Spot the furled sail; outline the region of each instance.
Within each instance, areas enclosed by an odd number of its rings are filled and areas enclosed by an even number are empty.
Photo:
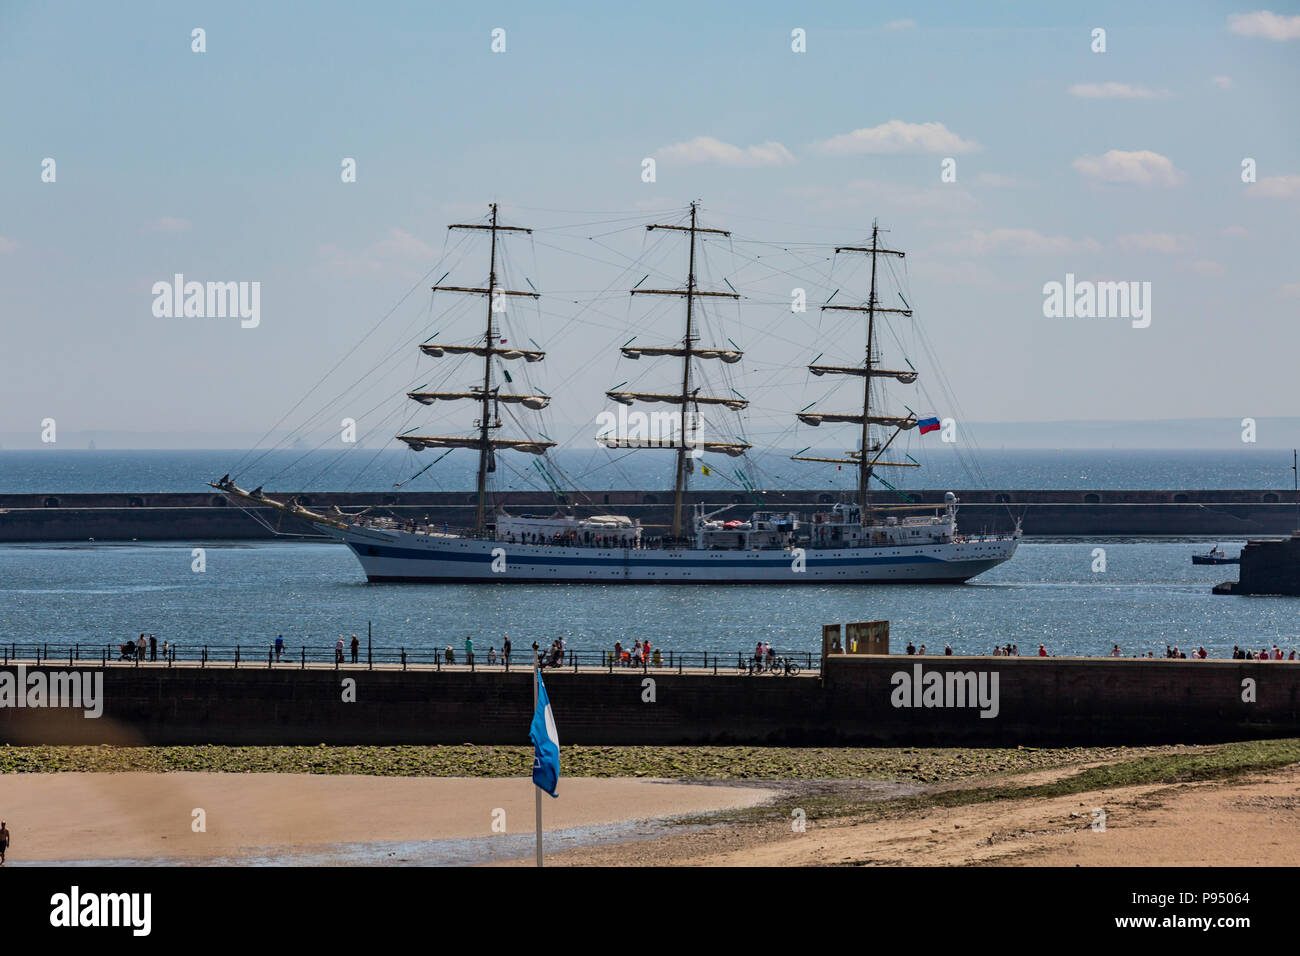
[[[480,390],[465,392],[407,392],[408,397],[424,405],[431,405],[438,401],[469,400],[482,401],[484,393]],[[548,406],[550,400],[549,396],[533,395],[523,395],[500,392],[491,397],[491,401],[509,404],[520,404],[530,409],[539,410]]]
[[[820,413],[798,413],[799,420],[808,425],[819,426],[824,422],[863,424],[864,416],[860,414]],[[912,417],[867,416],[866,421],[871,424],[875,424],[897,428],[903,430],[909,430],[917,425],[917,420]]]
[[[684,447],[680,440],[662,440],[626,438],[598,436],[596,440],[605,447],[614,449],[623,448],[664,448],[679,449],[683,447],[724,454],[733,457],[739,457],[752,447],[750,444],[706,441],[688,441]]]
[[[893,370],[874,368],[868,369],[861,366],[846,366],[809,365],[808,369],[814,376],[821,376],[827,374],[841,374],[861,377],[868,374],[873,377],[891,377],[903,384],[911,384],[916,381],[918,374],[915,370]]]
[[[418,451],[428,448],[468,448],[479,449],[483,447],[483,439],[467,437],[418,436],[396,436],[414,451]],[[544,454],[547,449],[555,446],[555,442],[545,442],[517,439],[489,439],[487,443],[489,447],[520,451],[536,455]]]
[[[638,360],[643,355],[657,356],[662,355],[681,357],[686,356],[686,350],[683,346],[661,347],[632,347],[626,346],[621,348],[623,355],[629,359]],[[717,359],[729,364],[739,362],[744,353],[738,350],[704,349],[691,349],[690,353],[692,357],[704,359]]]
[[[790,460],[844,464],[860,465],[861,461],[856,452],[847,452],[852,457],[846,458],[836,458],[792,455]],[[873,460],[867,463],[873,467],[920,467],[919,463],[913,462],[901,462],[879,461]]]
[[[652,403],[657,402],[682,405],[681,394],[610,391],[605,394],[615,402],[626,405],[631,405],[637,401]],[[687,404],[706,404],[721,405],[733,411],[740,411],[748,406],[747,400],[724,397],[689,395],[687,399]]]
[[[426,354],[435,357],[441,357],[445,354],[457,355],[462,354],[471,354],[481,357],[494,355],[504,360],[515,360],[522,358],[531,363],[540,361],[545,357],[545,352],[539,351],[483,346],[460,346],[437,344],[422,344],[419,349]]]

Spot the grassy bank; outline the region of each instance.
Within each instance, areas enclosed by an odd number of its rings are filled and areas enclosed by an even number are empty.
[[[573,776],[604,777],[640,776],[686,779],[761,780],[876,779],[932,784],[996,774],[1014,774],[1074,764],[1115,760],[1157,752],[1157,748],[1062,748],[1036,749],[660,747],[565,747],[561,750],[562,774]],[[243,747],[203,746],[149,747],[73,746],[0,747],[0,773],[175,771],[259,773],[357,774],[391,776],[527,776],[534,756],[530,747],[457,746],[323,747]]]

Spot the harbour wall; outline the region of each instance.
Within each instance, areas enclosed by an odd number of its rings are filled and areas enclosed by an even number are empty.
[[[1239,538],[1289,534],[1297,521],[1292,492],[1263,490],[957,491],[962,503],[958,523],[967,533],[1009,531],[1020,516],[1025,534],[1041,536],[1134,535],[1214,535]],[[214,493],[0,495],[0,543],[55,541],[186,541],[270,539],[283,534],[311,535],[314,530],[271,509],[246,508]],[[279,501],[295,496],[315,511],[337,506],[351,513],[369,507],[369,513],[464,528],[474,523],[475,494],[462,492],[272,492]],[[579,514],[614,512],[636,518],[646,525],[667,525],[671,520],[671,493],[631,491],[573,493],[567,500]],[[759,506],[746,494],[689,491],[686,502],[714,509],[733,504],[735,516],[755,507],[809,511],[840,501],[844,492],[829,490],[766,492]],[[516,492],[499,495],[496,500],[514,512],[552,513],[557,500],[545,493]],[[918,503],[942,505],[943,491],[908,492]]]
[[[725,676],[663,672],[546,673],[546,682],[562,743],[597,745],[835,745],[1028,746],[1186,744],[1300,735],[1300,662],[873,656],[832,656],[822,678]],[[89,719],[74,709],[0,706],[0,742],[15,744],[266,745],[526,744],[532,709],[531,672],[313,670],[111,666],[82,670],[103,674],[103,716]],[[354,702],[345,701],[348,680],[355,681]]]

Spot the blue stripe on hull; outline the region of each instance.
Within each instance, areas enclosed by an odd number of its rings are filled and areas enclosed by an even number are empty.
[[[778,559],[754,558],[732,562],[716,559],[670,558],[639,557],[647,552],[633,552],[638,557],[630,558],[571,557],[556,555],[529,555],[510,551],[509,565],[575,566],[608,569],[630,566],[638,568],[735,568],[743,566],[763,570],[790,568],[791,558],[785,551]],[[424,550],[381,545],[358,544],[348,541],[348,545],[361,559],[366,556],[417,561],[449,561],[482,563],[492,560],[488,553]],[[943,559],[925,555],[912,555],[888,557],[815,558],[816,551],[808,551],[808,562],[818,567],[839,566],[866,566],[896,564],[944,564]],[[732,552],[717,552],[724,556]]]

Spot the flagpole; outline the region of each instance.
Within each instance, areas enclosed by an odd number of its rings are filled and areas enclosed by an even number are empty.
[[[542,811],[541,788],[534,785],[536,817],[536,864],[539,868],[543,866],[542,819]],[[532,646],[534,658],[533,663],[533,710],[535,714],[537,708],[539,675],[538,664],[538,645],[535,641]]]

